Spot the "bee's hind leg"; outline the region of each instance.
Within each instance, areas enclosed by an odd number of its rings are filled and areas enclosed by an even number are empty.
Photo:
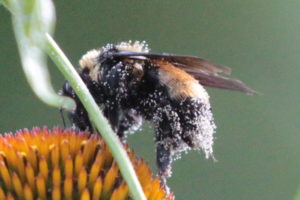
[[[183,143],[180,136],[182,131],[182,128],[180,124],[180,120],[178,115],[170,105],[165,106],[158,109],[154,118],[154,121],[156,133],[156,156],[157,156],[156,160],[158,169],[158,173],[160,177],[162,185],[166,188],[166,178],[171,176],[172,163],[174,154],[179,150]]]
[[[172,172],[172,165],[171,167],[172,161],[172,151],[170,147],[166,146],[162,143],[158,143],[156,149],[156,153],[157,157],[156,158],[158,170],[158,174],[160,179],[161,185],[167,192],[168,194],[169,192],[169,188],[167,185],[167,178],[169,178],[171,176]]]

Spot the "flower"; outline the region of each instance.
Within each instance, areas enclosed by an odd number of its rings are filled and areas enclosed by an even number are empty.
[[[108,148],[101,138],[101,137],[95,134],[89,134],[86,132],[77,132],[71,129],[65,130],[58,128],[51,130],[44,128],[42,129],[34,128],[30,131],[26,129],[15,133],[16,134],[8,133],[0,136],[0,199],[52,199],[54,200],[67,199],[93,200],[100,199],[121,200],[130,199],[129,188],[122,178],[119,169]],[[125,147],[130,157],[147,199],[156,200],[173,200],[173,194],[167,195],[165,190],[161,186],[158,178],[153,178],[150,170],[145,162],[141,159],[135,157],[133,151]]]

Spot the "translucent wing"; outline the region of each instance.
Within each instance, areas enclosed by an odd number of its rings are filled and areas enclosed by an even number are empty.
[[[197,57],[187,56],[183,56],[161,53],[163,54],[151,53],[143,53],[122,51],[113,54],[112,56],[117,57],[128,57],[134,59],[149,59],[162,60],[168,62],[192,75],[203,85],[216,88],[228,89],[229,90],[234,90],[242,92],[249,94],[256,94],[256,91],[255,91],[239,80],[220,75],[222,74],[226,75],[230,75],[231,69],[228,67],[217,65],[207,60],[202,59]]]
[[[141,59],[141,56],[146,57],[152,59],[157,59],[167,61],[172,63],[173,64],[177,64],[188,66],[191,71],[196,71],[194,70],[200,69],[214,73],[223,73],[228,75],[231,73],[231,69],[228,67],[217,65],[207,60],[202,59],[197,57],[189,56],[183,56],[171,54],[161,53],[142,53],[134,52],[123,51],[112,54],[115,57],[132,57],[134,58]]]

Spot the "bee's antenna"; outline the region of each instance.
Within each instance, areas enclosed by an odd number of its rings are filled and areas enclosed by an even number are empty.
[[[60,108],[60,113],[63,123],[63,127],[66,128],[66,125],[64,115],[63,110],[64,109]]]

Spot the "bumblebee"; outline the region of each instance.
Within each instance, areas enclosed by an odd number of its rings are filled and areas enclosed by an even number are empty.
[[[213,153],[213,140],[216,127],[214,121],[209,100],[209,96],[203,86],[240,91],[249,94],[255,94],[255,91],[246,86],[243,82],[223,76],[231,73],[230,68],[217,65],[209,61],[196,57],[175,55],[163,53],[149,53],[149,48],[145,42],[129,42],[120,43],[115,45],[109,44],[101,48],[88,51],[79,62],[81,68],[79,74],[94,98],[99,107],[103,108],[103,112],[109,121],[113,129],[124,143],[126,140],[126,134],[134,131],[140,127],[143,119],[152,123],[155,130],[156,151],[158,172],[163,180],[171,175],[171,164],[174,158],[182,152],[189,150],[202,150],[208,159]],[[93,131],[93,127],[86,111],[70,85],[67,81],[63,86],[62,94],[73,98],[78,105],[74,112],[69,113],[69,117],[77,129]]]

